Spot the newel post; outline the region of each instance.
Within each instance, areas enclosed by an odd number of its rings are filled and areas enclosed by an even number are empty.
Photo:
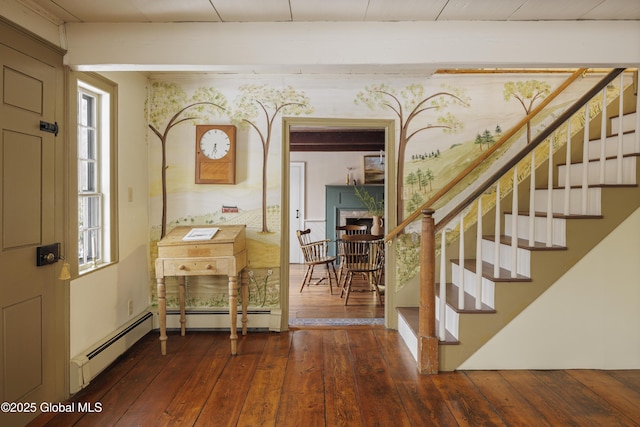
[[[439,369],[438,345],[440,341],[436,335],[436,313],[435,290],[435,222],[433,216],[435,211],[431,209],[426,209],[422,211],[423,216],[421,234],[420,292],[420,318],[418,338],[418,368],[421,374],[437,374]]]

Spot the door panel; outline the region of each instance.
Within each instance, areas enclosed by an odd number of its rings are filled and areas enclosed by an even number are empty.
[[[42,178],[41,174],[42,140],[39,136],[28,135],[6,130],[3,134],[2,147],[2,161],[3,179],[2,202],[3,209],[2,216],[2,227],[3,231],[2,246],[3,251],[14,248],[30,245],[36,245],[41,243],[41,224]]]
[[[16,402],[22,397],[35,390],[43,383],[42,360],[42,343],[40,339],[42,335],[42,296],[38,296],[3,308],[4,345],[12,350],[7,353],[5,363],[6,376],[5,381],[5,401]]]
[[[56,236],[62,236],[62,224],[59,207],[63,201],[61,184],[56,161],[62,162],[55,135],[40,130],[40,121],[55,122],[60,81],[60,70],[5,46],[0,39],[0,70],[2,74],[0,94],[0,269],[2,276],[0,283],[0,400],[8,402],[52,402],[61,399],[60,387],[65,381],[65,369],[60,369],[60,355],[66,339],[63,327],[65,315],[58,307],[65,284],[57,279],[57,264],[36,267],[36,249],[39,245],[54,243]],[[22,414],[0,413],[0,425],[21,425],[37,414]]]
[[[3,102],[7,105],[18,107],[37,114],[42,114],[43,104],[43,81],[13,69],[10,67],[4,66],[3,81],[4,93]]]

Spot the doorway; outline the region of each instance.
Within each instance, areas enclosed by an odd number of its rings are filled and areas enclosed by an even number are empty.
[[[394,121],[387,120],[285,118],[283,129],[283,211],[288,213],[288,218],[283,218],[283,229],[288,231],[290,235],[282,239],[290,244],[283,250],[283,259],[295,259],[291,254],[300,250],[294,228],[310,229],[318,239],[329,238],[335,246],[335,232],[326,229],[326,220],[323,207],[325,198],[324,184],[347,184],[347,168],[342,165],[345,153],[350,152],[353,159],[351,184],[354,177],[358,185],[363,185],[364,154],[384,155],[387,164],[394,164]],[[352,294],[347,307],[335,286],[331,296],[325,279],[319,286],[312,285],[299,292],[306,267],[301,263],[290,262],[288,266],[283,264],[281,275],[283,282],[289,284],[289,292],[281,292],[283,326],[314,325],[330,325],[387,324],[388,313],[393,304],[393,295],[385,295],[385,303],[382,307],[373,293]],[[382,135],[382,149],[357,151],[354,147],[361,143],[346,133],[375,132]],[[328,146],[319,149],[308,145],[299,150],[300,139],[294,134],[300,130],[322,134],[321,138]],[[385,167],[385,177],[384,194],[385,200],[395,200],[393,172]],[[318,182],[320,178],[314,168],[318,162],[332,176],[328,182]],[[395,203],[387,203],[386,225],[391,226],[395,223],[394,208]],[[323,268],[314,270],[314,282],[327,274]],[[299,177],[299,163],[305,163],[304,173]],[[304,190],[302,199],[297,202],[300,187]],[[340,146],[339,141],[346,137],[351,137]],[[299,211],[303,218],[295,218]],[[304,156],[299,155],[299,151],[304,151]]]

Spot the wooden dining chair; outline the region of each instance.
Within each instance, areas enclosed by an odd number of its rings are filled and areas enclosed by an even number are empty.
[[[354,283],[353,278],[354,273],[364,273],[366,278],[365,282],[366,288],[358,290],[363,291],[371,291],[375,292],[380,304],[383,304],[384,288],[382,280],[384,273],[385,241],[378,236],[367,234],[361,235],[344,235],[339,242],[344,258],[344,282],[341,288],[341,296],[345,297],[344,305],[348,304],[350,293],[354,291],[353,286]]]
[[[343,267],[344,259],[343,255],[341,252],[341,247],[338,243],[344,235],[361,235],[367,233],[367,226],[363,225],[347,224],[349,225],[336,226],[336,251],[338,263],[338,267],[337,276],[338,285],[342,288],[343,281],[344,275],[344,271]]]
[[[330,293],[333,294],[332,289],[332,282],[331,271],[333,271],[333,276],[337,285],[338,281],[334,263],[337,257],[328,255],[328,250],[329,240],[325,239],[317,241],[313,241],[311,237],[311,229],[305,230],[298,230],[296,232],[304,258],[304,262],[307,267],[300,290],[301,293],[305,286],[311,284],[314,268],[316,265],[325,265],[327,272],[327,277],[320,278],[315,284],[321,283],[324,279],[328,279]]]

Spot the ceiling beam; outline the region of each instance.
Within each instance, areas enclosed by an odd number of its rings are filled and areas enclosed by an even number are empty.
[[[343,130],[329,129],[302,129],[290,131],[290,151],[323,152],[348,151],[379,151],[385,149],[385,129],[347,129]]]

